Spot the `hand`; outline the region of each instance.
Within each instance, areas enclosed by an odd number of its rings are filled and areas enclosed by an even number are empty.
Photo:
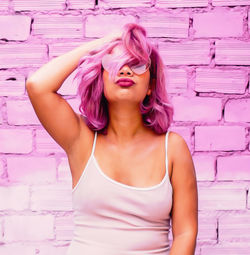
[[[122,38],[123,30],[121,29],[115,29],[115,30],[108,34],[107,37],[108,39],[112,41],[113,40],[121,39]]]
[[[121,29],[116,29],[114,30],[110,33],[102,37],[95,40],[95,44],[94,46],[95,50],[98,50],[103,47],[104,44],[107,44],[118,39],[121,39],[122,38],[123,30]]]

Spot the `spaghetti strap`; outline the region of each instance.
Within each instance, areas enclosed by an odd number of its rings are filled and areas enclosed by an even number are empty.
[[[165,159],[166,164],[166,168],[167,174],[169,178],[167,179],[171,178],[169,177],[168,168],[168,153],[167,155],[168,149],[168,143],[169,131],[166,132],[165,141],[165,155],[166,153],[165,157],[166,161]]]
[[[97,132],[95,131],[94,139],[92,149],[91,156],[89,157],[92,157],[94,153],[96,144],[97,136]]]

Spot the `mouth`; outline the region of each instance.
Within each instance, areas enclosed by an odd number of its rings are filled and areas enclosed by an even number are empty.
[[[118,85],[124,87],[129,87],[135,84],[136,83],[132,80],[128,78],[121,78],[123,79],[119,79],[116,83]]]
[[[116,83],[118,85],[122,87],[129,87],[135,84],[134,82],[130,81],[120,81]]]

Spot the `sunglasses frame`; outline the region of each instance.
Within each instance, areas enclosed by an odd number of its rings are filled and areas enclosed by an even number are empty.
[[[149,57],[149,64],[148,62],[147,67],[146,64],[140,65],[141,64],[137,65],[129,66],[132,71],[137,74],[140,75],[144,73],[150,68],[151,64],[151,60]],[[137,67],[142,67],[140,66],[146,66],[145,68],[146,68],[145,71],[137,73],[137,72],[133,70]],[[104,56],[103,55],[102,62],[102,66],[106,71],[110,71],[105,68],[103,63],[106,56],[110,57],[109,56],[112,54],[108,54]]]

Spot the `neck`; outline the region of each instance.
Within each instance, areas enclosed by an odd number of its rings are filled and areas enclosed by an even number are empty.
[[[141,113],[139,107],[134,105],[130,104],[131,105],[121,106],[122,105],[109,107],[109,125],[107,129],[107,131],[109,138],[113,140],[117,143],[121,145],[125,145],[128,144],[143,133],[147,132],[148,128],[144,125]]]

